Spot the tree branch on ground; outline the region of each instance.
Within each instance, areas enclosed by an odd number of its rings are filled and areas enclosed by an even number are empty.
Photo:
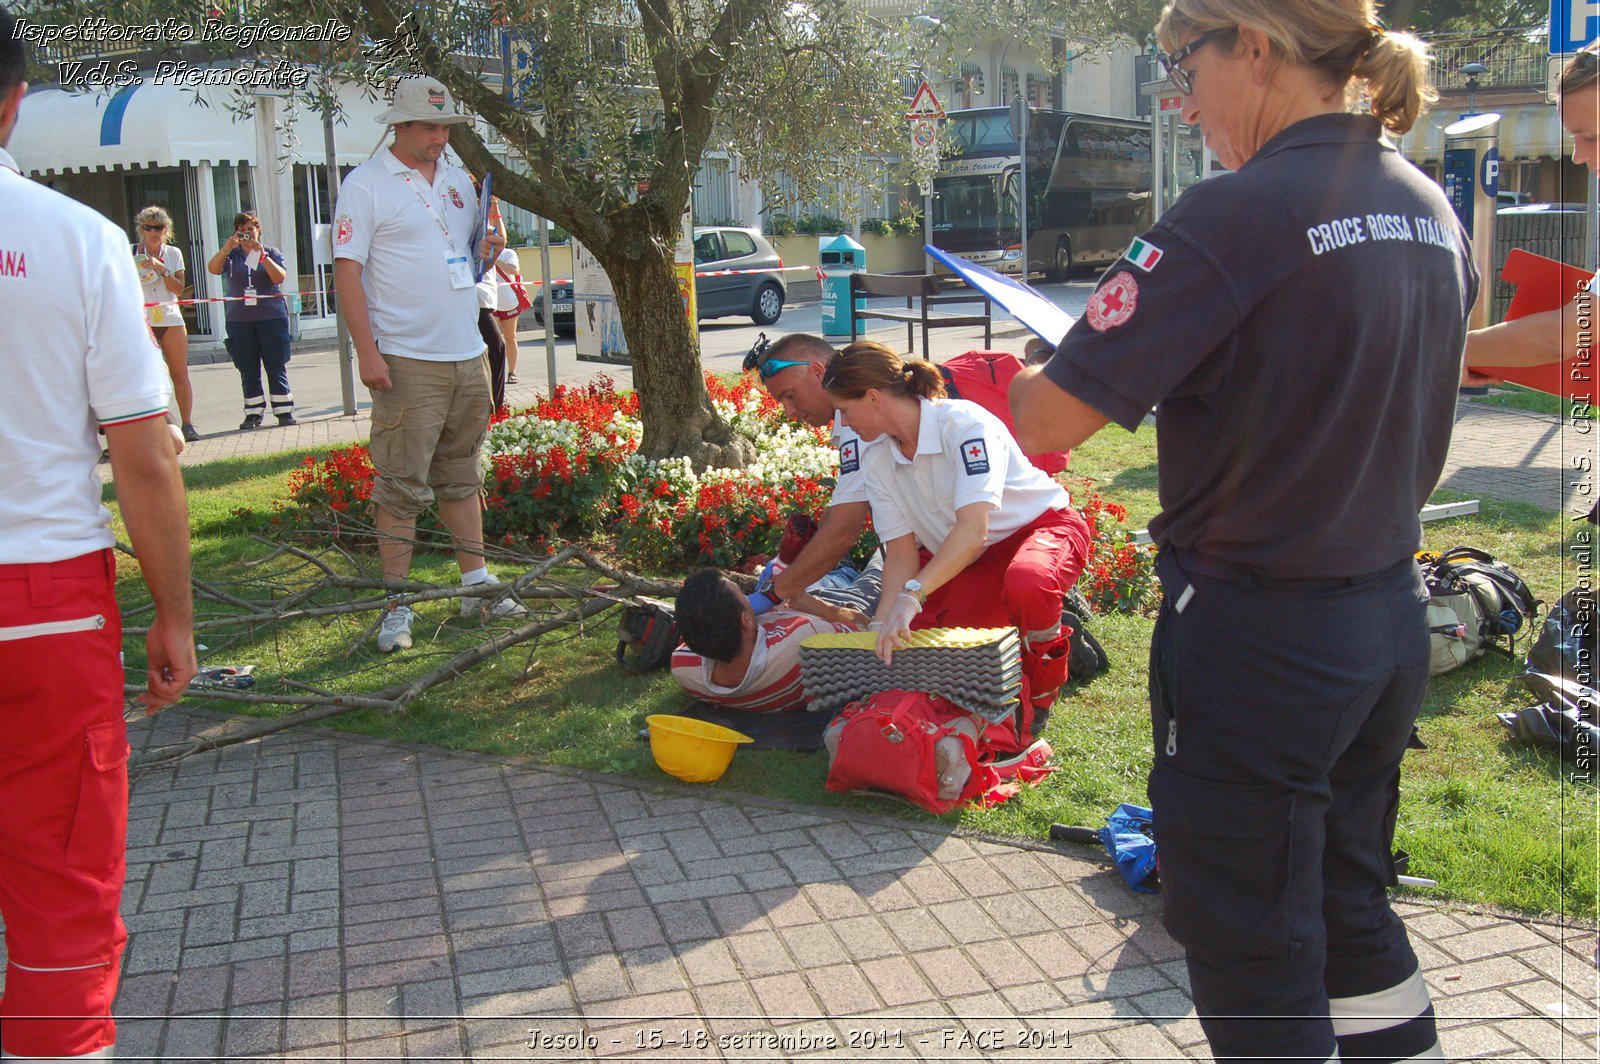
[[[184,699],[249,705],[303,707],[287,716],[271,720],[245,719],[230,721],[213,734],[150,750],[130,760],[130,771],[141,772],[168,765],[187,757],[357,711],[404,712],[417,700],[513,648],[570,627],[582,628],[588,621],[641,595],[674,596],[680,584],[636,574],[610,563],[587,548],[570,545],[538,561],[521,554],[524,570],[494,589],[522,603],[529,613],[510,622],[500,621],[494,634],[450,655],[440,664],[417,675],[361,690],[336,690],[325,680],[315,685],[283,676],[269,690],[262,675],[253,676],[257,685],[247,690],[226,687],[233,677],[206,682],[206,664]],[[370,638],[386,612],[394,606],[484,596],[484,587],[442,586],[419,580],[389,580],[365,570],[376,567],[375,553],[354,571],[342,571],[337,556],[351,556],[329,545],[320,553],[300,546],[263,541],[271,552],[239,566],[244,576],[237,584],[196,580],[197,602],[207,608],[196,618],[195,629],[230,641],[310,620],[332,621],[369,615],[371,620],[349,652],[372,647]],[[269,564],[290,562],[305,583],[297,587],[278,576],[260,575]],[[399,659],[377,658],[387,673],[427,659],[415,651]],[[282,594],[267,601],[257,597],[263,585],[276,586]],[[143,690],[131,682],[124,688],[130,698]],[[130,625],[124,634],[139,635],[146,629]],[[143,604],[133,604],[126,614],[139,615]],[[521,671],[525,674],[533,662],[531,654]]]

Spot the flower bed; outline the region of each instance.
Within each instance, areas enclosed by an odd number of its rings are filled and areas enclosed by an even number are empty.
[[[755,460],[744,468],[694,471],[686,459],[651,461],[636,453],[643,434],[635,393],[619,391],[605,376],[582,388],[559,386],[554,396],[525,411],[492,421],[484,449],[487,540],[547,549],[550,541],[609,536],[632,564],[661,570],[706,563],[736,569],[750,560],[775,553],[788,516],[799,511],[817,517],[827,505],[838,460],[826,431],[792,423],[751,374],[729,383],[708,375],[706,385],[718,413],[755,446]],[[1149,550],[1125,542],[1126,510],[1091,493],[1074,496],[1094,535],[1094,552],[1079,584],[1097,610],[1140,610],[1155,596]],[[292,473],[283,518],[293,524],[370,525],[372,465],[365,445],[336,450]],[[876,542],[869,529],[855,553],[860,564]]]
[[[780,407],[750,375],[729,384],[708,375],[706,385],[719,415],[755,445],[755,460],[743,469],[692,470],[687,459],[652,461],[636,453],[643,434],[635,393],[621,392],[604,376],[584,388],[559,386],[554,396],[518,413],[493,420],[484,448],[486,496],[485,535],[491,541],[547,546],[550,541],[610,535],[634,563],[659,568],[705,563],[735,568],[751,558],[774,553],[789,514],[799,511],[817,517],[826,506],[838,460],[826,431],[788,422]],[[372,464],[365,445],[339,449],[291,474],[284,516],[290,523],[370,524]]]
[[[1097,612],[1123,611],[1136,612],[1156,602],[1159,588],[1154,574],[1154,556],[1156,549],[1153,545],[1136,545],[1128,540],[1127,509],[1092,492],[1085,495],[1074,493],[1074,501],[1092,533],[1092,553],[1076,586]]]

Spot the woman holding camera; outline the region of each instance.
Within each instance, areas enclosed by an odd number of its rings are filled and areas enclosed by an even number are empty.
[[[273,413],[281,426],[297,424],[286,370],[290,357],[289,311],[281,286],[287,275],[281,251],[262,243],[260,220],[253,211],[242,211],[234,217],[234,233],[207,264],[208,272],[223,277],[226,294],[227,348],[242,380],[245,417],[239,428],[249,430],[261,427],[267,404],[260,375],[264,365],[267,372]]]
[[[178,302],[184,291],[186,282],[183,255],[175,245],[168,243],[172,230],[172,219],[163,207],[152,205],[140,211],[135,219],[140,240],[132,248],[138,269],[147,321],[161,351],[170,376],[181,420],[181,432],[186,441],[195,442],[201,438],[191,422],[193,397],[187,369],[188,349],[186,326]]]

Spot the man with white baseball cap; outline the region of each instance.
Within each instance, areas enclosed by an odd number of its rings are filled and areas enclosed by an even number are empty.
[[[384,577],[404,580],[410,569],[416,519],[434,500],[453,540],[464,586],[484,586],[484,594],[461,599],[464,616],[486,608],[494,618],[522,615],[523,606],[488,589],[499,582],[487,569],[482,552],[480,451],[491,412],[490,382],[479,330],[473,255],[493,259],[506,242],[499,233],[490,233],[476,250],[469,245],[480,208],[470,176],[443,158],[451,126],[473,120],[457,111],[449,90],[432,76],[412,75],[399,79],[390,106],[377,120],[393,128],[393,144],[345,178],[336,208],[334,234],[335,285],[357,353],[360,375],[373,400],[370,448],[376,475],[372,494]],[[411,647],[411,609],[396,605],[384,616],[376,641],[386,653]]]

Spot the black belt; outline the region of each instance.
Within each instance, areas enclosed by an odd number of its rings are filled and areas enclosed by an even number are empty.
[[[1415,564],[1415,559],[1409,556],[1390,566],[1355,576],[1285,577],[1266,574],[1195,551],[1168,546],[1161,550],[1161,559],[1169,559],[1166,567],[1161,566],[1158,559],[1158,570],[1174,565],[1184,573],[1221,580],[1247,589],[1258,590],[1332,590],[1361,585],[1387,577]]]

